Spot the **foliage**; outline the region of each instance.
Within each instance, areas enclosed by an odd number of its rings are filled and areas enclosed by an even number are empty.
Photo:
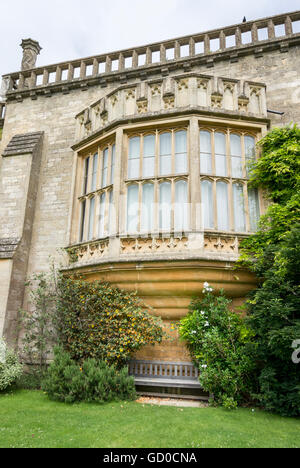
[[[269,199],[270,203],[266,212],[260,219],[259,228],[257,232],[243,241],[240,263],[251,268],[259,277],[263,277],[266,270],[266,250],[284,240],[286,234],[290,231],[291,227],[300,221],[300,129],[295,125],[282,128],[275,128],[264,137],[259,143],[262,155],[252,166],[250,173],[250,185],[264,190]]]
[[[285,415],[295,416],[300,415],[300,368],[291,359],[293,341],[300,338],[300,270],[299,266],[300,256],[300,225],[296,225],[286,236],[284,241],[277,248],[273,247],[272,254],[268,248],[267,253],[273,258],[273,265],[266,270],[263,284],[253,293],[247,303],[249,314],[249,324],[255,333],[256,340],[258,344],[256,351],[256,358],[260,364],[259,369],[260,394],[259,398],[266,409]]]
[[[250,394],[254,389],[253,371],[255,366],[251,357],[250,350],[253,346],[250,330],[245,326],[244,319],[234,312],[230,311],[229,306],[231,301],[226,298],[223,291],[215,295],[211,287],[205,282],[203,293],[203,299],[196,299],[192,301],[189,314],[181,320],[179,331],[181,337],[185,340],[193,358],[200,371],[200,382],[205,390],[215,395],[215,402],[228,408],[234,408],[237,404],[249,399]]]
[[[57,295],[56,286],[57,276],[53,267],[49,274],[43,273],[33,275],[32,279],[26,283],[30,291],[30,310],[20,310],[20,321],[19,326],[22,331],[21,350],[23,360],[33,366],[38,366],[37,372],[42,373],[46,370],[48,358],[51,357],[52,349],[57,340],[58,315],[56,313],[56,307]]]
[[[46,370],[41,371],[40,369],[35,367],[31,367],[31,368],[25,370],[22,374],[17,380],[16,382],[16,386],[18,389],[35,390],[39,390],[41,389],[42,381],[43,380],[45,376]]]
[[[1,350],[0,363],[0,391],[6,390],[8,388],[21,376],[23,368],[18,359],[17,355],[12,351],[7,348],[3,340],[0,337],[0,346]]]
[[[47,372],[45,379],[42,384],[42,388],[48,395],[50,399],[70,403],[77,401],[95,402],[102,403],[115,400],[136,399],[134,379],[128,376],[128,369],[125,367],[118,372],[114,366],[109,366],[103,362],[92,359],[88,359],[81,365],[73,361],[68,353],[57,347],[55,350],[55,357]]]
[[[62,343],[73,359],[82,361],[92,357],[100,361],[104,361],[109,365],[114,364],[119,368],[123,366],[133,353],[146,345],[153,345],[161,342],[164,335],[161,319],[152,315],[135,293],[131,293],[115,288],[108,284],[97,281],[88,282],[81,279],[61,277],[58,283],[58,314],[61,318],[61,328],[60,328]]]
[[[251,176],[252,185],[267,190],[271,202],[265,215],[261,218],[258,231],[242,242],[241,266],[247,265],[261,280],[257,289],[251,294],[246,306],[249,316],[249,325],[253,330],[257,344],[255,357],[259,364],[258,371],[260,387],[259,398],[266,409],[293,416],[300,414],[300,378],[299,365],[292,363],[292,342],[300,337],[300,222],[300,131],[295,125],[284,128],[272,130],[260,143],[262,150],[262,156],[253,166]]]

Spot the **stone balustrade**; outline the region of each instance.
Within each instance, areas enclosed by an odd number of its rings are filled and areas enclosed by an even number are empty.
[[[110,124],[126,119],[140,118],[150,116],[182,110],[216,112],[253,116],[257,118],[267,118],[266,93],[266,86],[261,83],[218,77],[191,72],[187,74],[176,75],[163,79],[146,81],[130,85],[122,85],[85,109],[76,116],[76,141],[82,141]]]
[[[209,67],[214,66],[214,62],[227,59],[231,61],[237,61],[240,57],[251,54],[261,56],[264,50],[278,48],[282,51],[286,51],[289,45],[300,43],[300,10],[287,14],[274,16],[201,33],[143,46],[135,48],[47,66],[5,75],[3,80],[7,80],[7,99],[20,99],[25,96],[29,96],[35,100],[39,94],[50,96],[54,92],[68,93],[71,89],[80,87],[84,90],[95,84],[105,86],[110,82],[126,83],[128,79],[134,78],[142,79],[152,74],[168,75],[172,70],[181,67],[185,71],[189,71],[194,64],[203,64]]]
[[[196,241],[188,234],[180,236],[172,235],[160,236],[156,237],[150,236],[142,237],[138,236],[134,237],[122,237],[118,238],[118,247],[115,251],[115,243],[112,247],[110,238],[102,239],[71,246],[65,249],[68,255],[68,265],[72,266],[77,265],[78,266],[101,263],[112,259],[116,261],[135,259],[173,258],[174,259],[186,256],[191,257],[194,255],[204,258],[208,258],[212,257],[216,259],[220,258],[230,260],[236,259],[239,254],[239,244],[247,235],[224,234],[214,233],[203,233],[198,236]],[[114,248],[113,253],[110,247]]]

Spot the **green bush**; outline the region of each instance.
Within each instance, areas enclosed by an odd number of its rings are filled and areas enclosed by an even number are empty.
[[[31,368],[26,370],[25,370],[21,376],[20,376],[16,382],[16,387],[20,389],[33,390],[39,390],[41,389],[42,381],[45,376],[45,370],[42,371],[38,368]]]
[[[192,357],[200,371],[200,382],[204,390],[214,394],[215,402],[228,408],[235,408],[237,403],[248,401],[251,393],[255,390],[255,380],[253,376],[255,365],[251,356],[252,341],[251,332],[245,325],[245,320],[229,309],[230,300],[226,298],[223,291],[215,295],[211,287],[205,282],[203,293],[203,299],[195,299],[190,306],[190,313],[181,320],[179,330],[180,335],[187,345]]]
[[[131,356],[142,347],[146,345],[153,345],[161,342],[164,336],[161,319],[152,315],[135,293],[131,293],[112,287],[108,284],[97,281],[90,282],[79,279],[61,277],[58,282],[58,300],[57,313],[61,320],[60,328],[61,340],[64,347],[70,354],[72,359],[79,361],[94,358],[98,361],[103,361],[110,365],[114,364],[119,368],[123,367]]]
[[[260,391],[258,397],[265,409],[287,416],[300,416],[300,365],[292,362],[292,343],[300,338],[300,271],[299,267],[300,251],[300,225],[294,227],[278,248],[267,249],[265,253],[273,257],[273,266],[266,271],[263,284],[253,293],[247,303],[249,314],[249,324],[253,330],[257,344],[255,359],[259,362],[258,371],[259,375]]]
[[[0,391],[8,389],[11,385],[15,383],[18,378],[22,375],[23,366],[20,363],[16,354],[12,351],[8,350],[3,340],[0,337]]]
[[[47,372],[46,376],[42,384],[42,389],[46,392],[50,399],[70,403],[77,401],[94,402],[102,403],[117,400],[131,400],[136,398],[134,379],[128,375],[128,369],[124,368],[118,371],[114,366],[109,366],[105,363],[94,359],[88,359],[81,365],[72,360],[69,354],[60,348],[55,348],[55,357]]]

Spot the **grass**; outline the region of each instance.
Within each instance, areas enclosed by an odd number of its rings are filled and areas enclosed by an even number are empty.
[[[78,404],[70,405],[49,401],[46,395],[38,391],[19,390],[13,393],[0,394],[0,448],[59,448],[175,448],[220,447],[229,448],[249,447],[300,448],[300,420],[292,418],[284,418],[257,410],[253,412],[249,409],[240,409],[230,412],[220,408],[184,408],[144,405],[133,402],[111,403],[103,405],[89,404]]]

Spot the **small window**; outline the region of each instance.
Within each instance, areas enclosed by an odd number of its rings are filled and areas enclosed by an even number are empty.
[[[98,160],[98,153],[96,153],[93,157],[93,164],[92,179],[92,183],[91,190],[92,192],[96,190],[97,182],[97,178]]]
[[[184,180],[180,180],[175,183],[175,196],[174,219],[174,231],[180,233],[184,232],[188,230],[188,216],[189,212],[188,203],[188,183]]]
[[[250,227],[250,231],[254,233],[257,229],[260,215],[259,202],[259,198],[257,189],[248,189],[248,201],[249,209]]]
[[[87,157],[84,161],[84,172],[83,189],[83,194],[84,196],[87,192],[88,188],[88,183],[89,169],[89,165],[90,157]]]
[[[80,232],[79,239],[80,237],[80,242],[83,242],[84,236],[85,221],[86,207],[86,200],[83,200],[80,205]]]
[[[229,221],[228,198],[228,187],[227,183],[223,182],[217,182],[217,214],[218,230],[224,231],[228,231],[229,229]]]
[[[106,148],[103,153],[103,158],[102,175],[101,184],[101,188],[103,188],[107,186],[108,165],[108,148]]]
[[[240,232],[246,232],[245,215],[244,196],[243,189],[243,185],[241,184],[233,184],[233,195],[234,215],[235,231]]]
[[[215,159],[216,175],[219,176],[227,176],[227,169],[226,148],[226,138],[225,134],[220,132],[216,132],[214,136],[215,136]]]
[[[160,175],[170,175],[172,172],[172,134],[169,132],[160,135]]]
[[[92,240],[93,238],[94,221],[95,211],[95,197],[94,197],[90,199],[90,203],[89,220],[89,227],[88,236],[88,240]]]
[[[112,147],[111,160],[111,171],[110,180],[110,184],[113,184],[114,182],[114,176],[115,160],[115,152],[116,148],[115,147],[115,143]]]
[[[184,129],[184,131],[179,131],[175,133],[175,173],[178,174],[182,174],[187,172],[187,133]]]
[[[162,231],[168,231],[168,233],[171,229],[171,205],[172,201],[171,190],[171,183],[167,182],[164,182],[160,184],[160,219],[159,224],[161,232]]]
[[[155,172],[155,135],[148,135],[144,137],[144,141],[143,162],[143,177],[147,178],[148,177],[153,177]]]
[[[211,140],[211,133],[207,131],[200,131],[200,168],[201,174],[211,174],[212,172],[212,161]]]
[[[235,134],[231,134],[230,138],[231,148],[231,163],[232,177],[237,178],[242,178],[243,176],[242,163],[242,154],[241,139],[240,135]]]
[[[141,227],[141,231],[149,233],[152,232],[153,228],[154,217],[153,213],[154,207],[154,185],[150,183],[142,185],[142,208]]]
[[[99,238],[101,238],[105,237],[105,210],[106,194],[104,193],[103,192],[100,196],[100,200],[99,221]]]
[[[213,194],[212,183],[207,180],[201,180],[201,198],[202,220],[202,224],[205,229],[214,229],[214,221],[213,198]]]
[[[139,204],[138,202],[139,188],[137,184],[128,186],[127,195],[127,232],[132,233],[136,233],[138,230],[138,222]]]
[[[140,172],[140,137],[132,137],[134,138],[130,138],[129,142],[128,169],[128,178],[131,179],[135,179],[139,178]]]

